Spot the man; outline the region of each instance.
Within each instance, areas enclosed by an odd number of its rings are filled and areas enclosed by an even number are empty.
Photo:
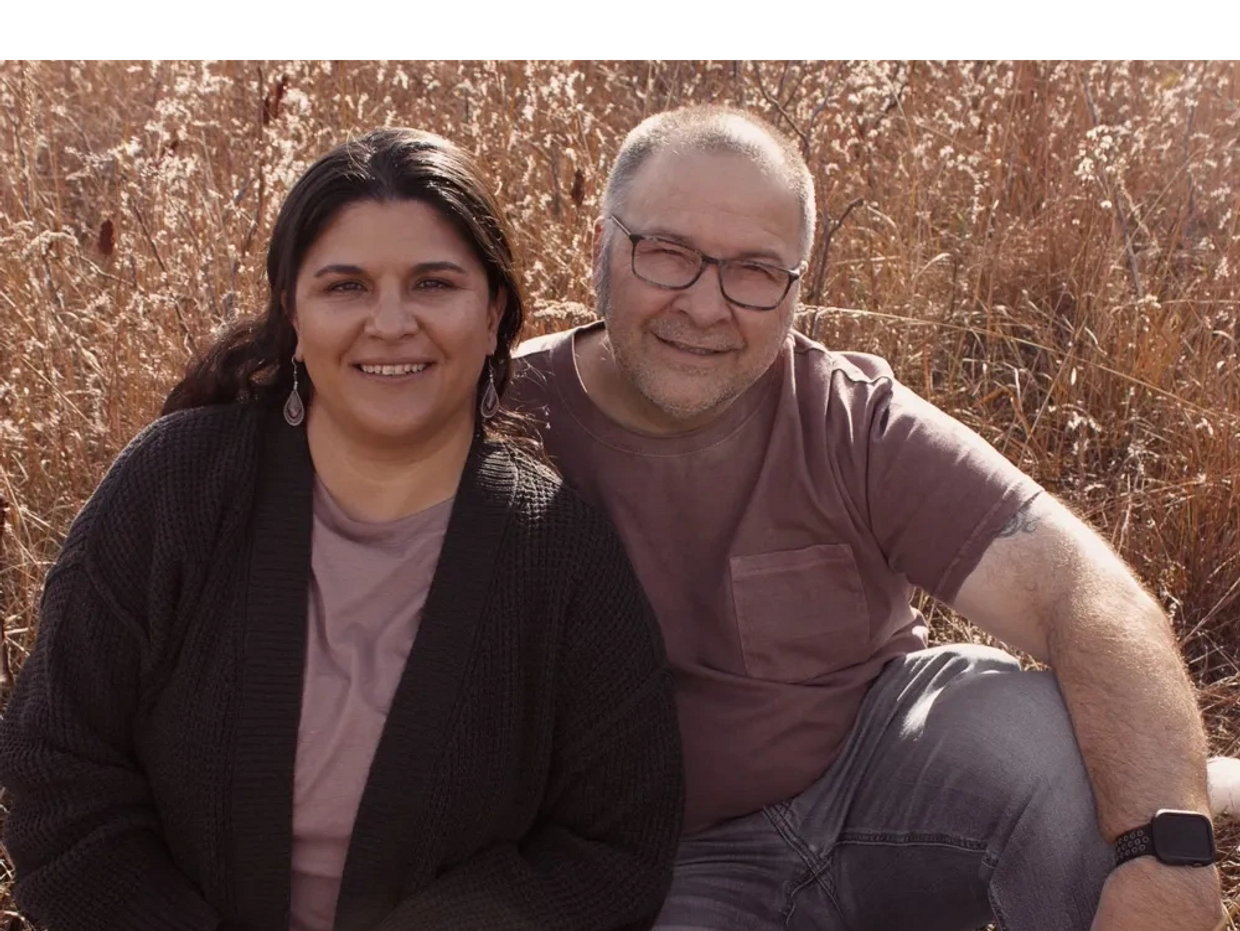
[[[813,179],[796,149],[755,117],[716,108],[696,108],[655,115],[628,135],[613,167],[596,231],[595,284],[602,322],[527,343],[512,405],[542,421],[547,449],[570,483],[612,515],[660,618],[676,675],[688,781],[687,832],[658,931],[774,931],[781,928],[968,931],[993,920],[1005,931],[1210,931],[1222,915],[1216,869],[1162,862],[1213,859],[1208,819],[1191,814],[1155,817],[1162,808],[1206,814],[1205,740],[1190,685],[1163,612],[1104,541],[976,435],[902,386],[878,358],[834,352],[791,332],[800,276],[814,236]],[[1006,643],[1048,663],[1054,673],[1023,672],[1008,654],[974,645],[925,650],[925,624],[908,602],[915,584]]]

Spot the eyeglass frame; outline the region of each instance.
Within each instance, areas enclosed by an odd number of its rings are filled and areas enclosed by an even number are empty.
[[[768,312],[779,307],[797,281],[802,277],[805,266],[804,262],[794,268],[788,268],[769,262],[752,259],[730,259],[713,257],[692,246],[664,236],[633,233],[615,214],[608,214],[606,218],[613,221],[631,242],[631,270],[635,277],[650,285],[661,289],[678,291],[690,288],[700,279],[708,265],[716,265],[719,269],[718,281],[721,294],[730,303],[745,309],[762,312]],[[678,286],[666,285],[647,278],[636,271],[636,249],[641,242],[647,240],[663,242],[697,255],[700,260],[697,272],[688,283]],[[724,289],[723,272],[727,266],[738,264],[758,265],[783,272],[789,276],[784,291],[776,302],[768,306],[748,304],[734,300]]]

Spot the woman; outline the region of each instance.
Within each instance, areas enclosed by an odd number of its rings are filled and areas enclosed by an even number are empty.
[[[74,524],[44,589],[40,633],[0,729],[0,780],[10,793],[6,842],[16,867],[18,903],[53,931],[320,931],[634,929],[651,926],[669,882],[682,798],[678,732],[661,642],[649,608],[611,528],[505,437],[496,414],[523,315],[504,220],[470,160],[448,141],[418,131],[381,130],[339,147],[307,170],[281,208],[268,251],[269,302],[265,317],[228,330],[170,394],[165,413],[123,452]]]

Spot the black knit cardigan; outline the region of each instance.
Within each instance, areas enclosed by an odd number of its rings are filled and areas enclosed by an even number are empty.
[[[155,422],[126,448],[76,520],[45,586],[38,637],[0,726],[0,778],[11,808],[4,838],[16,867],[18,904],[55,931],[288,931],[292,793],[306,639],[313,473],[304,430],[290,427],[267,405],[244,403],[183,412]],[[599,931],[650,928],[668,887],[684,801],[679,737],[663,646],[649,606],[610,525],[539,466],[512,450],[477,440],[465,468],[422,620],[371,767],[347,857],[335,926],[338,931]]]

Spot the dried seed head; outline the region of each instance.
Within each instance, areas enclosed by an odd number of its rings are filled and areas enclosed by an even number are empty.
[[[574,172],[573,180],[570,192],[570,197],[574,205],[579,208],[582,206],[584,195],[584,174],[581,168],[577,167]]]
[[[111,256],[115,248],[115,230],[113,222],[109,219],[105,219],[100,226],[97,242],[97,246],[100,253],[105,256]]]

